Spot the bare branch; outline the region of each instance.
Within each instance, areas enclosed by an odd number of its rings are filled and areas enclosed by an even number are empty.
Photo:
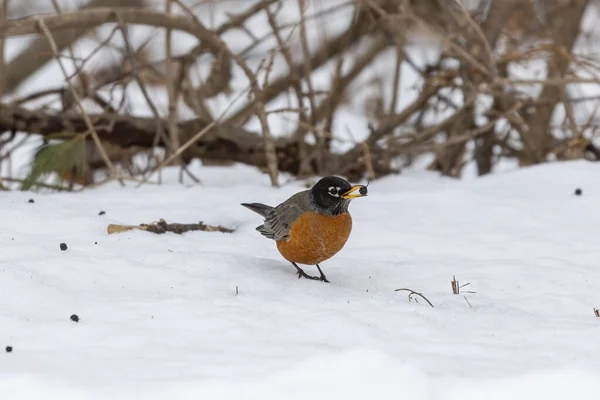
[[[53,37],[43,18],[37,17],[39,27],[43,32],[49,42],[52,49],[62,71],[71,92],[84,119],[87,129],[90,133],[95,143],[107,166],[112,172],[114,177],[119,177],[115,167],[108,157],[101,143],[93,124],[81,102],[81,98],[68,78],[68,74],[59,56],[58,49]],[[120,180],[121,185],[125,184]]]
[[[52,50],[44,36],[34,40],[15,57],[11,61],[7,66],[5,74],[6,86],[6,91],[11,92],[21,85],[26,79],[45,66],[48,62],[52,60]],[[53,34],[56,42],[59,53],[71,46],[78,40],[97,26],[93,24],[70,28]],[[82,8],[85,9],[91,9],[99,7],[118,7],[123,3],[122,0],[92,0]],[[128,0],[127,3],[131,9],[143,6],[143,0]]]

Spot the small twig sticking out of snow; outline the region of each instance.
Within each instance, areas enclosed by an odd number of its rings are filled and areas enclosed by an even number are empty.
[[[464,298],[469,306],[471,309],[472,307],[472,306],[470,302],[468,300],[466,296],[464,296]]]
[[[594,313],[597,318],[600,318],[600,310],[595,308],[594,309]]]
[[[453,280],[451,281],[452,293],[456,295],[460,293],[460,289],[459,284],[455,277],[456,276],[453,276]]]
[[[416,295],[422,298],[432,307],[434,307],[434,305],[422,294],[414,291],[414,290],[406,288],[400,288],[402,289],[397,289],[394,291],[407,291],[409,292],[408,296],[409,302],[413,300],[413,295]],[[418,303],[417,299],[415,297],[414,301]]]
[[[461,288],[471,285],[470,283],[466,283],[466,284],[460,286],[459,289],[463,289]],[[464,293],[476,294],[475,293],[477,292],[473,291],[464,291]]]
[[[451,285],[453,294],[457,295],[460,294],[462,288],[468,286],[472,284],[468,283],[467,283],[463,285],[460,285],[458,281],[456,280],[455,276],[453,276],[453,280],[451,281]],[[473,294],[477,292],[472,291],[466,291],[463,293],[469,293]]]

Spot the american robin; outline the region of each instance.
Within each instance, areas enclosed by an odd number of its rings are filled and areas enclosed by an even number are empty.
[[[297,193],[276,207],[258,203],[242,203],[242,205],[264,217],[264,223],[255,229],[267,238],[274,240],[281,255],[287,260],[293,264],[297,271],[298,277],[329,282],[319,266],[320,263],[332,257],[342,249],[350,235],[352,227],[352,220],[348,210],[350,200],[367,195],[367,187],[363,185],[352,185],[342,178],[331,176],[320,179],[311,189]],[[297,264],[309,265],[316,265],[321,277],[308,276]]]

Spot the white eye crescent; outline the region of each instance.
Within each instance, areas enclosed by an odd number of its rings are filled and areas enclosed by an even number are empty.
[[[329,187],[328,190],[328,194],[335,197],[339,197],[339,188],[335,187]]]

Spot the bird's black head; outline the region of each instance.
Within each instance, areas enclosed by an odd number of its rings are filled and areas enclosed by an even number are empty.
[[[367,190],[365,186],[361,185],[352,185],[344,179],[334,176],[328,176],[320,180],[312,187],[311,192],[313,200],[316,206],[323,211],[329,214],[336,215],[346,213],[351,199],[359,197],[363,197],[367,195]]]

